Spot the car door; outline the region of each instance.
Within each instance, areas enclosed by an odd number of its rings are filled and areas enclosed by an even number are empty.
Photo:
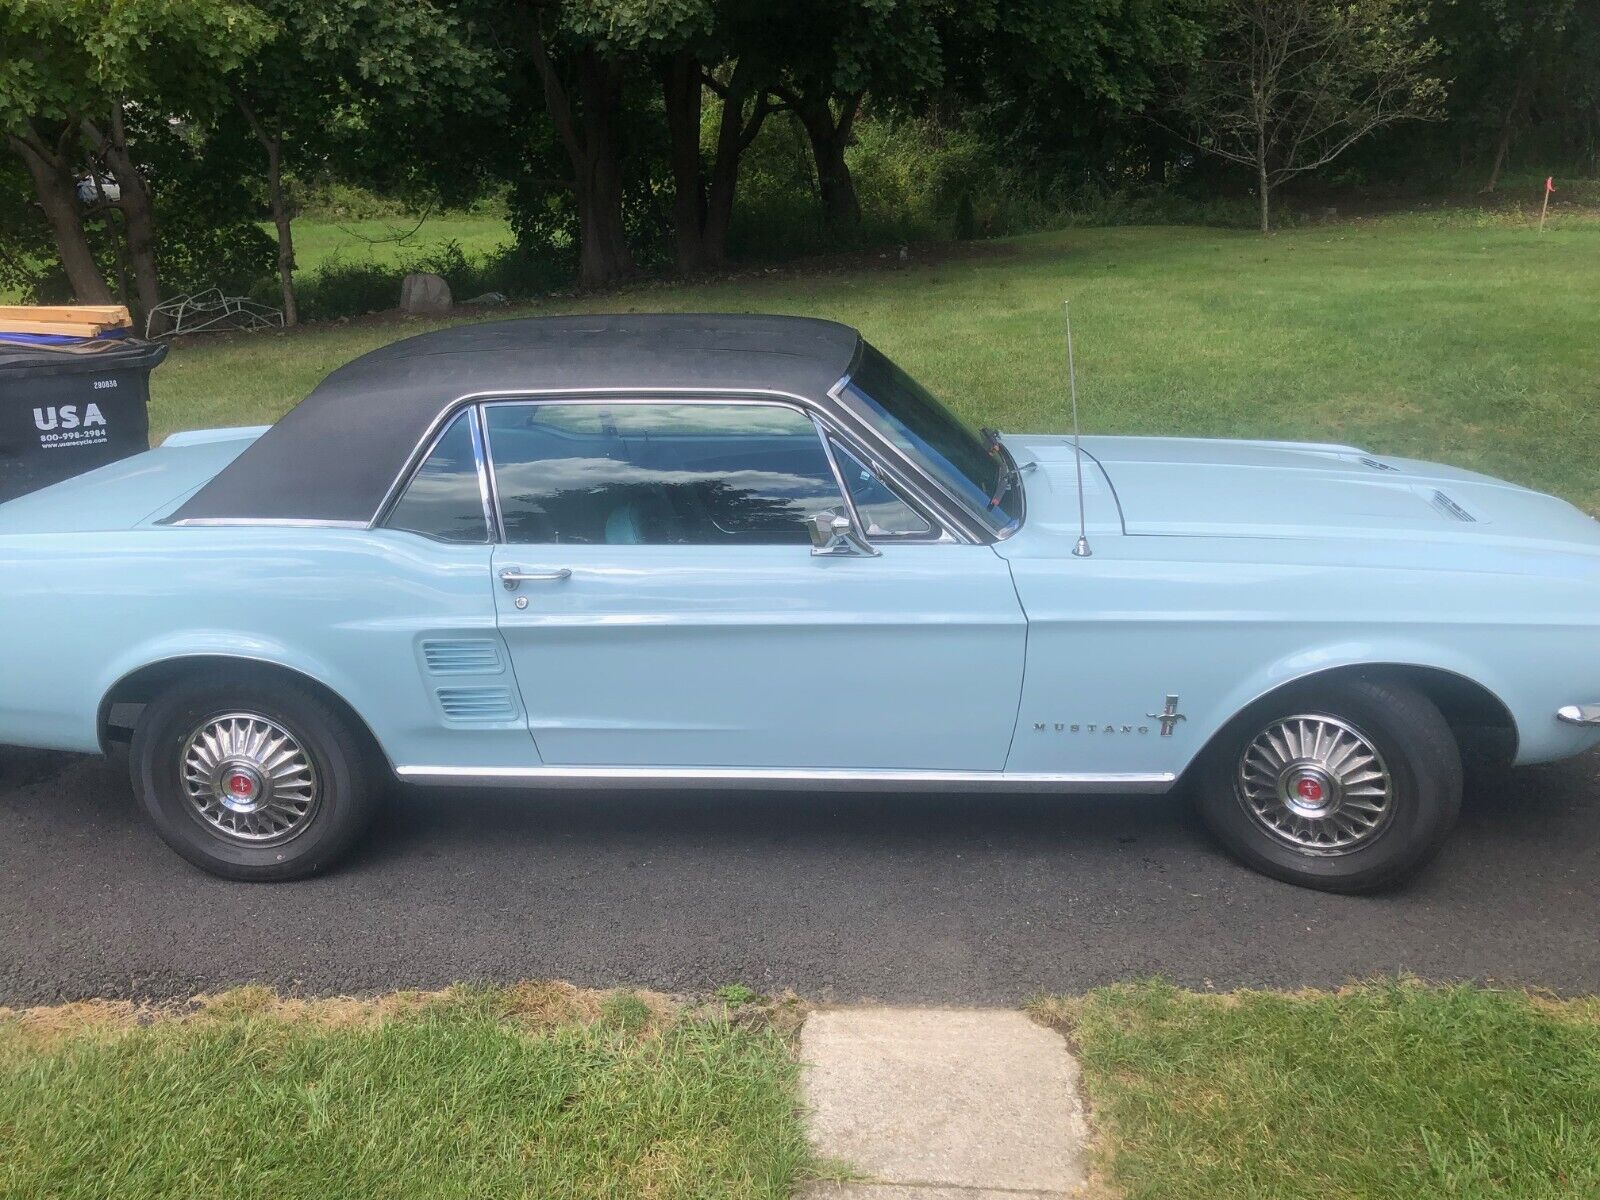
[[[549,766],[999,771],[1013,732],[1023,667],[1025,621],[1005,564],[987,546],[956,543],[878,484],[863,480],[863,520],[871,520],[879,555],[812,554],[807,522],[821,512],[847,512],[833,464],[814,419],[791,404],[758,400],[648,400],[611,397],[488,403],[484,414],[503,539],[495,554],[498,615],[541,760]]]

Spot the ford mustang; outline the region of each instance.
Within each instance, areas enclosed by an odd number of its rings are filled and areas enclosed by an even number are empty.
[[[318,871],[351,846],[390,782],[457,785],[1159,794],[1184,782],[1223,845],[1258,870],[1306,886],[1353,893],[1395,883],[1437,851],[1458,815],[1464,739],[1494,738],[1521,764],[1577,755],[1600,743],[1600,524],[1566,502],[1464,470],[1328,444],[976,433],[850,327],[771,316],[627,315],[520,320],[445,329],[389,345],[338,369],[274,427],[178,433],[157,449],[0,506],[0,743],[127,755],[135,789],[161,837],[194,865],[236,880],[284,880]]]

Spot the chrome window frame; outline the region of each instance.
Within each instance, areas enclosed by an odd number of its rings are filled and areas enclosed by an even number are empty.
[[[966,498],[954,493],[922,467],[918,461],[856,412],[856,406],[845,398],[844,394],[851,386],[861,354],[867,344],[863,339],[849,370],[826,393],[839,412],[852,421],[857,440],[864,440],[881,445],[906,469],[912,472],[965,518],[966,532],[971,540],[984,544],[994,544],[1008,539],[1021,529],[1026,515],[1025,489],[1019,486],[1022,509],[1016,520],[1003,530],[996,530]],[[879,471],[881,463],[868,463],[874,471]]]
[[[501,545],[525,545],[538,543],[511,543],[505,532],[505,520],[498,493],[492,445],[487,426],[487,409],[499,407],[524,407],[586,405],[685,407],[695,406],[732,408],[737,407],[779,408],[792,412],[810,424],[831,477],[840,497],[840,506],[846,509],[859,530],[860,519],[829,443],[831,431],[820,416],[795,399],[774,394],[744,393],[696,394],[709,393],[709,389],[690,389],[679,395],[659,395],[621,390],[607,389],[595,394],[558,393],[535,397],[511,396],[477,401],[476,405],[482,422],[488,474]],[[700,547],[718,547],[726,543],[697,542],[683,544]]]
[[[836,396],[851,378],[847,373],[827,392],[834,408],[797,394],[774,390],[688,387],[495,390],[461,395],[439,411],[365,528],[382,529],[397,502],[454,418],[466,408],[476,409],[475,423],[481,439],[480,492],[486,492],[493,514],[490,529],[492,544],[507,545],[484,410],[489,406],[544,403],[769,404],[792,408],[835,437],[932,524],[935,533],[914,538],[918,544],[988,544],[996,540],[986,523],[970,517],[937,481],[931,480],[905,455],[857,417]],[[825,436],[818,433],[843,501],[853,515],[856,511]],[[878,444],[899,455],[901,462],[888,461],[870,447]],[[913,537],[888,535],[884,540],[906,544]],[[848,427],[841,417],[846,417],[860,429]]]
[[[487,442],[481,410],[477,406],[453,407],[450,418],[436,423],[419,456],[414,452],[415,463],[404,477],[404,485],[396,489],[391,487],[392,500],[387,500],[381,520],[375,519],[365,528],[374,529],[382,528],[399,533],[407,533],[444,545],[474,546],[499,544],[497,510],[492,504],[491,482],[493,473],[486,469]],[[389,524],[394,512],[423,468],[461,418],[466,418],[482,513],[485,520],[485,540],[464,542],[437,537],[419,530],[398,528]]]
[[[953,540],[940,522],[918,505],[907,499],[900,491],[883,480],[877,464],[851,446],[843,435],[833,431],[819,418],[813,417],[855,529],[861,537],[876,541],[888,541],[897,544],[936,544]],[[927,531],[898,533],[882,531],[875,535],[870,534],[867,522],[863,521],[851,489],[844,477],[844,470],[837,457],[836,444],[857,459],[885,489],[928,525]]]

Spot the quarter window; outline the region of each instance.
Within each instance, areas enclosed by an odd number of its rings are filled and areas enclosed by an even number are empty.
[[[578,543],[624,545],[806,544],[809,518],[841,504],[840,493],[812,420],[792,408],[758,404],[555,403],[491,405],[485,409],[497,491],[507,541],[524,544]]]
[[[441,541],[456,543],[486,543],[489,539],[484,502],[473,444],[472,413],[464,412],[450,424],[395,505],[387,522],[389,528],[411,531]]]
[[[927,537],[933,530],[932,524],[913,509],[852,453],[836,440],[829,439],[847,490],[864,526],[866,537]]]

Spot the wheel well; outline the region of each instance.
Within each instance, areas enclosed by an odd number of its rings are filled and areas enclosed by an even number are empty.
[[[218,655],[205,655],[166,660],[140,668],[117,682],[102,700],[97,723],[102,751],[127,748],[142,709],[164,690],[184,681],[195,679],[244,683],[271,680],[293,683],[311,692],[343,714],[364,737],[380,763],[388,760],[370,726],[338,693],[311,676],[277,664]]]
[[[1471,679],[1447,670],[1406,664],[1376,663],[1340,667],[1298,678],[1281,685],[1252,702],[1251,706],[1281,694],[1320,682],[1354,678],[1392,681],[1409,685],[1424,695],[1437,706],[1460,745],[1481,746],[1486,730],[1493,736],[1492,757],[1510,763],[1516,755],[1518,733],[1514,717],[1502,701],[1489,690]],[[1234,723],[1238,716],[1228,721],[1216,736],[1220,738]],[[1475,736],[1469,744],[1464,735],[1469,732]]]

